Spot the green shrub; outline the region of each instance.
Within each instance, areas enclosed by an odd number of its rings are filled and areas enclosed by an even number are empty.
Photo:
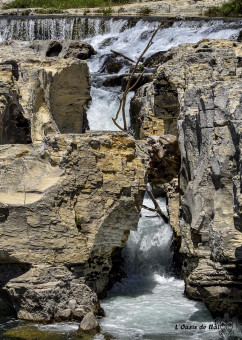
[[[152,9],[148,7],[141,7],[138,13],[141,15],[145,16],[150,14],[151,12],[152,14]]]
[[[226,3],[219,7],[218,5],[216,8],[216,6],[209,8],[204,14],[210,17],[223,17],[230,16],[234,17],[241,16],[242,14],[242,0],[233,0],[227,3]]]
[[[110,7],[108,8],[103,9],[102,14],[103,12],[103,16],[110,16],[112,12],[112,10]]]

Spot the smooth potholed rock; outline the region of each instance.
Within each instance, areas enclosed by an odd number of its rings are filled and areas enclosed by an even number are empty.
[[[19,143],[30,143],[31,141],[35,144],[40,143],[45,136],[51,133],[83,133],[88,126],[86,115],[87,106],[91,99],[90,94],[90,76],[88,67],[86,62],[78,59],[49,58],[43,57],[39,54],[28,48],[28,43],[18,42],[5,42],[0,44],[0,70],[1,84],[0,91],[2,112],[1,117],[0,139],[2,144]]]

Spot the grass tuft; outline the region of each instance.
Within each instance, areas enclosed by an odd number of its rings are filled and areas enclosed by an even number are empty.
[[[38,8],[53,9],[51,8],[58,9],[81,8],[87,8],[100,7],[113,6],[122,4],[127,3],[130,1],[128,0],[14,0],[13,2],[9,4],[4,6],[4,9],[20,8]]]
[[[152,9],[148,7],[141,7],[139,11],[139,14],[145,16],[150,15],[148,14],[152,13]]]

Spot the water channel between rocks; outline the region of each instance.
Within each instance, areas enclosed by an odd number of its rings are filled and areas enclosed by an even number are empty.
[[[106,317],[101,320],[102,333],[113,335],[113,339],[219,339],[218,330],[212,330],[208,327],[215,324],[203,303],[189,300],[183,295],[184,289],[183,281],[175,277],[172,270],[172,252],[170,248],[172,237],[172,231],[169,225],[164,223],[159,217],[152,218],[153,213],[143,209],[137,232],[132,231],[123,252],[125,263],[123,268],[127,275],[121,282],[115,284],[101,304],[106,313]],[[110,49],[114,49],[135,60],[143,50],[150,36],[159,23],[154,21],[115,19],[94,19],[82,18],[42,19],[34,18],[25,20],[19,19],[0,19],[0,41],[15,39],[23,40],[46,39],[75,39],[84,40],[90,43],[98,53],[88,61],[92,76],[92,102],[88,112],[89,125],[91,130],[117,130],[111,119],[115,114],[119,104],[118,97],[121,91],[121,87],[103,87],[103,81],[111,75],[100,72],[107,58],[110,54]],[[220,38],[236,40],[242,25],[241,21],[227,23],[215,20],[213,21],[178,21],[159,31],[153,44],[145,56],[149,56],[159,51],[165,51],[174,46],[184,43],[197,42],[205,38]],[[64,324],[60,323],[52,325],[31,325],[47,333],[46,339],[79,339],[76,323]],[[4,331],[25,324],[14,319],[5,307],[0,306],[0,338],[9,339],[3,336]],[[129,103],[134,93],[130,93],[128,99],[126,107],[127,122],[129,122]],[[159,203],[163,210],[166,210],[166,198],[160,198]],[[145,195],[144,203],[152,208],[152,201]],[[127,65],[117,72],[121,74],[129,71]],[[104,335],[97,335],[94,339],[104,339]]]

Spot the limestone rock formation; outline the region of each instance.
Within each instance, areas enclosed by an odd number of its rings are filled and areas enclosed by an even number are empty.
[[[130,135],[123,133],[83,133],[84,125],[85,107],[90,97],[89,71],[86,62],[73,58],[42,57],[23,43],[12,42],[0,45],[1,56],[0,61],[0,228],[0,296],[13,306],[19,318],[27,320],[44,321],[82,319],[88,314],[83,328],[90,329],[91,325],[98,326],[94,317],[102,316],[103,312],[98,303],[98,295],[104,294],[108,286],[113,265],[131,230],[136,230],[145,188],[145,177],[147,157],[136,145],[135,141]],[[21,48],[16,54],[16,46]]]
[[[28,143],[32,141],[35,144],[41,142],[44,137],[51,133],[70,133],[68,132],[79,133],[84,132],[87,127],[86,111],[88,103],[91,99],[90,94],[90,77],[88,67],[85,61],[72,58],[68,59],[58,58],[46,58],[35,52],[31,49],[26,48],[27,44],[18,42],[6,42],[0,44],[1,85],[0,89],[2,113],[0,118],[2,123],[0,130],[2,143]]]
[[[57,56],[63,58],[71,58],[71,57],[80,59],[85,60],[89,58],[96,53],[91,45],[85,42],[72,40],[44,40],[46,41],[40,40],[36,40],[30,43],[29,43],[28,47],[33,49],[42,55],[49,57],[53,57]]]
[[[181,212],[180,225],[182,236],[181,252],[186,255],[183,270],[185,278],[187,295],[193,298],[204,300],[215,315],[223,315],[226,311],[238,317],[242,318],[242,290],[241,269],[242,221],[241,170],[241,131],[242,115],[241,70],[242,44],[224,41],[217,42],[203,41],[199,44],[191,46],[182,55],[183,61],[179,63],[181,55],[177,55],[172,63],[173,71],[167,64],[167,71],[160,70],[160,74],[167,76],[172,71],[170,78],[178,88],[181,110],[178,122],[182,164],[181,169],[180,184],[182,193],[181,198]],[[178,73],[180,79],[178,84],[177,77]]]
[[[1,294],[11,302],[18,313],[18,317],[29,320],[47,320],[82,319],[87,312],[99,313],[96,293],[101,294],[107,286],[109,273],[112,267],[112,257],[116,249],[124,245],[130,230],[136,229],[145,188],[144,177],[145,171],[144,156],[136,147],[135,141],[130,137],[122,133],[91,133],[80,135],[48,135],[37,148],[23,145],[1,145],[1,161],[0,212],[1,216],[0,239]]]
[[[144,137],[150,130],[149,126],[159,126],[160,133],[175,131],[176,127],[175,119],[178,119],[178,128],[175,134],[179,136],[179,142],[181,153],[181,166],[179,178],[180,202],[179,220],[181,236],[181,244],[180,253],[183,258],[183,276],[185,280],[187,297],[205,301],[213,315],[222,315],[226,312],[237,317],[242,318],[242,269],[241,265],[242,257],[242,206],[241,183],[241,160],[242,92],[242,43],[222,40],[204,40],[196,44],[186,44],[173,48],[162,57],[169,60],[159,67],[155,81],[142,87],[137,94],[134,100],[140,106],[134,119],[141,121],[137,131],[138,137]]]

